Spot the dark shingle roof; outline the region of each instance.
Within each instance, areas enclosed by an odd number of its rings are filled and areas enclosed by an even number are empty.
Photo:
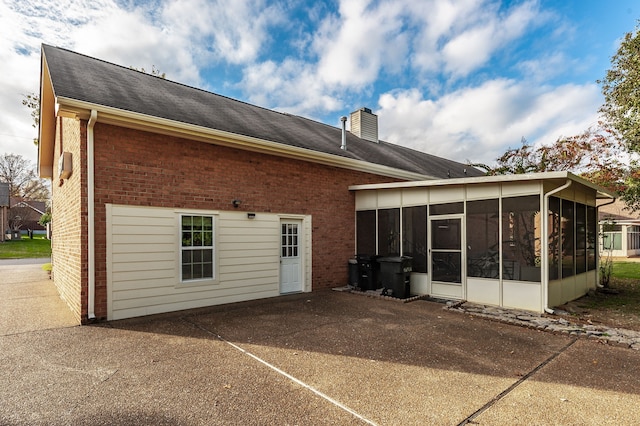
[[[383,141],[376,143],[363,140],[347,132],[347,151],[341,150],[341,129],[298,116],[277,112],[177,83],[60,48],[43,45],[43,54],[47,63],[56,96],[71,99],[218,130],[348,158],[355,159],[438,178],[474,176],[483,176],[482,172],[467,165]]]

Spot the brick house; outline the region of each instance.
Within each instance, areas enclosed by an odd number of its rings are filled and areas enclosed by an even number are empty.
[[[268,110],[45,44],[42,49],[40,142],[38,157],[39,175],[52,179],[53,279],[59,291],[81,322],[97,319],[114,319],[275,296],[286,293],[345,285],[348,258],[353,256],[355,236],[354,197],[348,186],[356,184],[482,175],[468,166],[378,140],[376,116],[364,109],[352,113],[351,132],[296,116]]]
[[[347,283],[347,260],[356,253],[415,256],[411,282],[415,292],[541,311],[561,299],[574,298],[596,284],[595,249],[588,244],[593,233],[572,231],[574,245],[548,249],[552,232],[561,232],[540,218],[562,210],[556,204],[581,212],[561,223],[573,229],[591,229],[597,199],[612,197],[605,191],[567,173],[502,179],[487,176],[466,165],[378,140],[377,117],[364,107],[350,114],[350,129],[330,126],[297,116],[265,109],[45,44],[42,48],[40,138],[38,164],[40,176],[52,179],[52,260],[55,285],[80,322],[118,319],[342,286]],[[436,237],[426,237],[433,230],[456,229],[457,249],[438,250]],[[524,244],[518,234],[526,225],[531,227],[526,234],[531,266],[505,254]],[[545,255],[564,250],[554,261],[568,263],[564,275],[554,276]],[[498,249],[489,268],[474,268],[473,264],[483,251]],[[469,229],[484,234],[473,254],[464,250]],[[447,264],[458,270],[444,273],[437,266]],[[534,268],[531,279],[525,279],[525,266]],[[518,217],[526,219],[519,228]]]

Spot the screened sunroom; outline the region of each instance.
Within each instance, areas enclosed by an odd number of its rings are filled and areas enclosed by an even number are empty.
[[[523,175],[498,176],[352,186],[356,201],[356,255],[407,256],[412,258],[410,294],[422,295],[539,312],[582,296],[597,285],[598,241],[598,224],[597,205],[614,196],[606,190],[566,171]]]

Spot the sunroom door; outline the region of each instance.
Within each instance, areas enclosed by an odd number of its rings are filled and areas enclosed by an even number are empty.
[[[463,247],[462,216],[450,216],[444,217],[440,216],[429,220],[431,240],[430,257],[430,277],[432,294],[436,296],[463,298],[463,279],[465,275],[465,263]]]

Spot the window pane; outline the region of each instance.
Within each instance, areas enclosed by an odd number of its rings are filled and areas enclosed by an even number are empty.
[[[541,229],[540,210],[540,196],[532,196],[503,198],[502,203],[502,214],[503,242],[502,246],[504,263],[503,268],[505,279],[511,275],[515,280],[540,282]]]
[[[403,255],[412,257],[412,271],[417,272],[427,273],[427,206],[417,206],[415,207],[406,207],[402,209],[403,219]]]
[[[573,276],[575,272],[575,246],[574,242],[575,234],[575,209],[573,201],[566,200],[562,200],[561,207],[561,262],[562,278]]]
[[[203,262],[212,263],[213,259],[213,254],[212,250],[203,250]]]
[[[211,231],[213,228],[213,218],[211,217],[204,217],[203,220],[203,229],[206,231]]]
[[[190,231],[192,227],[192,217],[190,216],[183,216],[182,219],[182,229],[185,230]]]
[[[380,209],[378,212],[378,254],[382,256],[400,256],[400,208],[395,208],[393,209]]]
[[[471,201],[467,203],[467,243],[468,255],[467,259],[468,265],[467,275],[472,277],[493,278],[499,278],[499,199],[491,199],[489,200]]]
[[[191,269],[191,265],[189,264],[182,266],[182,279],[184,280],[188,280],[192,279]]]
[[[367,211],[360,211],[356,212],[356,231],[357,235],[356,246],[356,250],[357,254],[368,255],[376,255],[376,210],[369,210]]]
[[[576,247],[575,256],[576,262],[576,274],[584,273],[587,269],[586,263],[587,259],[586,247],[587,243],[587,228],[586,208],[585,204],[575,203],[576,215],[575,217],[576,221],[576,243],[575,241]]]
[[[436,204],[430,205],[429,210],[429,214],[432,215],[458,214],[464,213],[464,202],[454,202],[456,203]]]
[[[203,277],[212,277],[213,275],[213,267],[212,263],[206,263],[204,264],[203,265]]]
[[[597,230],[597,221],[596,208],[592,206],[588,206],[587,209],[587,270],[591,271],[596,269],[596,252]]]
[[[191,232],[183,232],[182,235],[182,246],[185,247],[190,247],[192,244],[192,237]]]
[[[193,223],[192,225],[194,230],[201,230],[202,228],[202,217],[200,216],[193,216]]]
[[[203,245],[206,246],[210,247],[213,245],[213,241],[212,236],[213,238],[212,232],[205,232],[204,234],[204,238]]]
[[[560,261],[559,263],[560,255],[560,199],[556,197],[550,197],[549,200],[548,237],[549,245],[549,280],[555,280],[559,278],[560,274]]]

